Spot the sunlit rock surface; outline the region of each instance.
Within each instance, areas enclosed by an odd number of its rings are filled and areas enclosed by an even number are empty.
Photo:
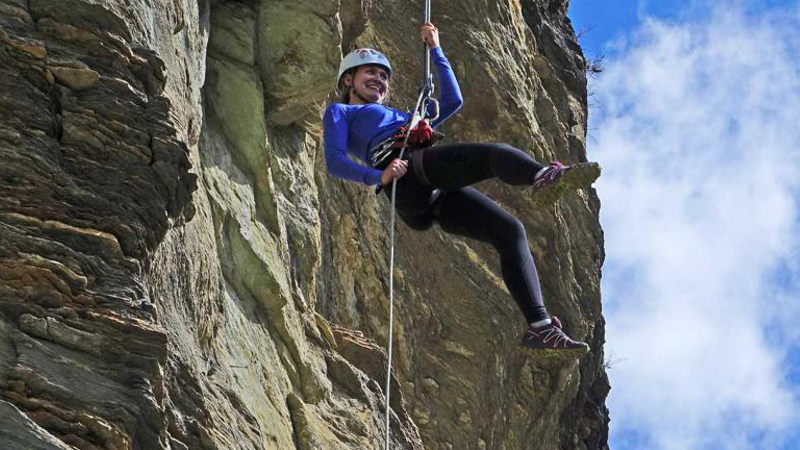
[[[0,449],[383,449],[388,311],[388,201],[368,188],[327,176],[321,144],[321,118],[342,53],[356,46],[375,46],[386,52],[394,65],[391,104],[404,110],[414,99],[420,76],[419,1],[292,1],[0,0]],[[436,228],[420,234],[398,224],[391,436],[393,449],[597,449],[606,447],[608,382],[603,369],[603,330],[599,286],[604,241],[598,221],[599,201],[593,189],[571,193],[551,207],[536,206],[529,191],[490,180],[477,186],[524,221],[538,266],[548,308],[564,320],[571,334],[590,343],[594,351],[581,359],[531,353],[518,346],[525,322],[502,283],[496,253],[484,244],[446,235]],[[585,161],[586,103],[585,62],[561,1],[464,2],[434,1],[433,17],[465,95],[465,106],[442,130],[454,141],[503,141],[524,149],[540,160]]]

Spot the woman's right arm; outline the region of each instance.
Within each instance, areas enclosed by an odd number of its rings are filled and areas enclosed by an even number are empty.
[[[382,171],[364,166],[353,161],[347,156],[348,140],[348,125],[345,115],[345,109],[341,104],[332,103],[327,109],[323,119],[323,134],[325,157],[328,172],[340,178],[363,183],[367,185],[373,186],[381,183]]]

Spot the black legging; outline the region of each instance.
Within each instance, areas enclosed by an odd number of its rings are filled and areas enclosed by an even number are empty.
[[[508,289],[530,324],[549,317],[543,304],[538,275],[527,241],[525,229],[520,221],[489,198],[469,185],[494,176],[511,185],[531,185],[535,175],[543,166],[521,150],[505,144],[490,143],[437,145],[403,157],[409,162],[408,173],[397,181],[396,209],[401,219],[411,228],[421,230],[429,229],[435,220],[444,231],[489,243],[495,247],[500,255],[502,275]],[[391,189],[385,189],[386,194],[391,196]]]

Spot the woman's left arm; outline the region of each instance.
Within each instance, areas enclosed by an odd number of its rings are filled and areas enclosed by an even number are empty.
[[[439,101],[440,115],[438,119],[431,125],[435,127],[442,123],[458,111],[463,103],[463,98],[456,77],[448,60],[445,56],[439,44],[438,29],[430,23],[425,23],[422,27],[422,39],[428,44],[433,64],[436,66],[440,91]]]

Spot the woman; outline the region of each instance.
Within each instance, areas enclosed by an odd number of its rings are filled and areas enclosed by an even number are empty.
[[[326,163],[329,172],[338,177],[367,184],[388,187],[385,191],[390,194],[392,180],[397,180],[396,209],[401,219],[412,229],[425,230],[435,222],[446,232],[477,239],[492,244],[500,254],[502,275],[511,294],[521,309],[529,325],[523,337],[524,345],[536,349],[575,349],[587,351],[589,345],[574,340],[565,334],[558,319],[549,316],[543,302],[537,272],[522,223],[487,197],[468,185],[493,177],[512,185],[532,185],[538,196],[554,199],[561,191],[591,184],[600,174],[597,164],[565,166],[555,161],[545,168],[524,152],[505,144],[454,144],[412,149],[403,157],[371,168],[358,164],[348,159],[348,152],[366,162],[371,161],[376,145],[393,136],[409,119],[409,114],[382,105],[387,97],[392,69],[387,58],[379,52],[369,49],[358,49],[346,56],[340,66],[338,81],[339,101],[329,104],[323,120]],[[420,34],[430,49],[431,59],[437,70],[440,89],[440,116],[431,125],[435,127],[455,113],[463,102],[453,71],[440,46],[437,28],[430,23],[424,23]]]

